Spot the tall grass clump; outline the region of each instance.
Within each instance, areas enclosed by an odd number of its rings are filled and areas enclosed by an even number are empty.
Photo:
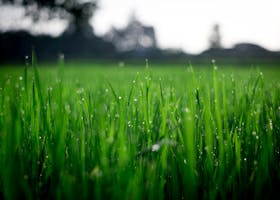
[[[1,69],[0,84],[0,199],[162,199],[226,199],[253,198],[258,199],[271,198],[278,193],[278,186],[280,179],[280,122],[280,86],[278,78],[273,79],[271,73],[265,71],[237,69],[233,73],[230,69],[218,68],[214,62],[212,68],[194,69],[191,65],[186,68],[151,68],[146,62],[146,68],[77,68],[65,67],[62,55],[57,68],[38,68],[34,54],[30,64],[22,68]]]

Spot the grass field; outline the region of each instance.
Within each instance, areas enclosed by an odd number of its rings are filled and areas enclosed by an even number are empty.
[[[246,68],[231,66],[226,67],[213,65],[196,67],[188,66],[169,66],[163,67],[145,64],[134,67],[102,66],[84,66],[64,65],[62,60],[58,66],[44,67],[29,66],[24,68],[0,68],[0,199],[168,199],[209,199],[270,198],[279,192],[280,170],[280,68],[266,66]]]

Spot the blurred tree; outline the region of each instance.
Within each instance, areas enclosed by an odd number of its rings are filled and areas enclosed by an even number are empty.
[[[134,14],[132,14],[128,23],[127,26],[122,29],[117,29],[113,27],[106,35],[105,38],[113,43],[119,51],[137,51],[139,52],[144,51],[148,49],[156,49],[157,47],[157,43],[154,28],[151,26],[146,26],[144,25],[138,20]]]
[[[26,11],[26,15],[32,17],[34,23],[42,19],[46,20],[54,18],[58,18],[67,19],[69,23],[68,29],[65,31],[68,33],[76,33],[85,35],[89,35],[93,34],[93,30],[89,22],[94,13],[97,8],[98,0],[2,0],[2,3],[6,4],[19,5],[24,6]]]
[[[209,44],[210,48],[215,49],[217,49],[222,48],[221,39],[220,28],[219,24],[214,24],[212,28],[212,31],[209,38]]]

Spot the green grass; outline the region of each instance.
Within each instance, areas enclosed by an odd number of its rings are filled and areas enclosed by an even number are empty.
[[[83,66],[65,65],[62,59],[58,66],[37,68],[34,60],[33,67],[0,69],[0,198],[11,199],[156,199],[188,199],[269,198],[278,193],[278,186],[280,182],[280,68],[243,68],[207,66],[194,68],[190,66],[172,66],[162,68],[156,65],[120,68],[116,66]]]

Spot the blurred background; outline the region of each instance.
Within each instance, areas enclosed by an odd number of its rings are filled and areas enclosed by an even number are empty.
[[[0,63],[23,63],[25,57],[31,54],[32,49],[34,49],[40,61],[55,62],[60,54],[64,54],[67,60],[89,61],[98,60],[124,62],[142,61],[146,58],[159,62],[177,62],[208,63],[213,59],[219,60],[220,63],[245,63],[249,64],[280,63],[280,3],[276,0],[239,0],[231,1],[213,0],[209,1],[195,0],[104,0],[0,0]]]

